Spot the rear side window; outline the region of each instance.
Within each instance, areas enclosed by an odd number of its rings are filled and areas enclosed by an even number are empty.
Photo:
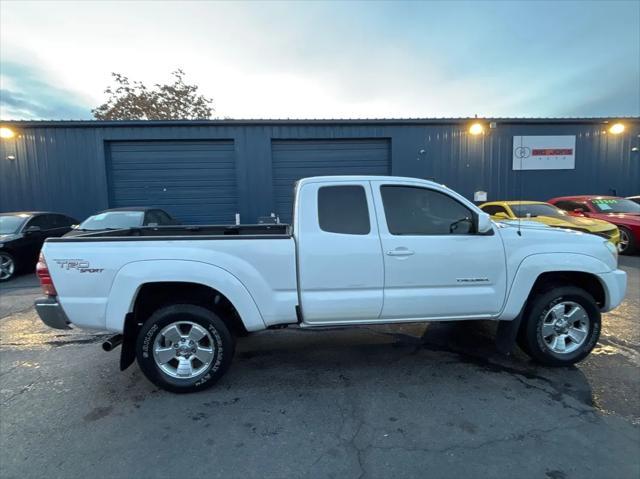
[[[171,225],[173,222],[172,218],[165,212],[162,210],[156,210],[160,226],[161,225]]]
[[[320,228],[324,231],[334,233],[360,235],[365,235],[370,233],[369,213],[365,191],[362,186],[354,185],[346,185],[344,186],[333,186],[321,187],[318,191],[318,215]]]
[[[583,204],[577,202],[571,201],[559,201],[555,203],[555,206],[563,210],[568,211],[573,211],[577,209],[584,210],[582,211],[587,211],[587,207]]]
[[[497,205],[486,205],[488,206],[483,206],[481,209],[490,215],[494,215],[498,213],[503,213],[507,214],[507,212],[505,208],[501,206]]]
[[[54,215],[56,228],[57,227],[69,227],[74,224],[78,224],[76,223],[78,222],[71,218],[64,215]]]
[[[473,216],[470,210],[448,195],[433,190],[417,187],[393,186],[381,186],[381,194],[388,228],[390,233],[394,235],[432,235],[469,234],[473,233]]]
[[[37,226],[41,228],[41,230],[48,230],[56,228],[55,219],[55,215],[46,214],[42,214],[44,215],[39,215],[31,219],[26,226],[27,228],[33,226]]]
[[[144,226],[156,226],[161,224],[161,221],[158,215],[156,210],[151,210],[146,213],[145,218],[143,225]]]

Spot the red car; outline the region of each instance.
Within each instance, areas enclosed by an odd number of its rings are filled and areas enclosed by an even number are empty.
[[[610,196],[582,195],[552,198],[548,202],[574,216],[581,216],[604,220],[616,225],[620,231],[620,241],[618,247],[621,254],[633,254],[640,244],[640,205],[628,199]]]

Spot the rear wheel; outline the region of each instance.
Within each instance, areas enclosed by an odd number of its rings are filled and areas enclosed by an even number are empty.
[[[0,252],[0,282],[7,281],[11,279],[15,275],[17,268],[14,256],[4,250],[3,252]]]
[[[162,308],[155,312],[143,326],[137,338],[136,355],[140,367],[147,378],[159,387],[173,392],[184,393],[202,390],[212,386],[229,368],[235,348],[234,339],[223,320],[214,313],[200,306],[184,304],[178,304]]]
[[[633,254],[636,248],[635,239],[631,231],[624,227],[619,227],[620,235],[620,239],[618,245],[618,249],[619,253],[624,255]]]
[[[526,310],[520,344],[527,353],[537,362],[550,366],[566,366],[574,364],[584,359],[593,349],[599,338],[601,326],[601,317],[597,304],[591,295],[580,288],[569,286],[564,286],[543,292],[532,298]]]

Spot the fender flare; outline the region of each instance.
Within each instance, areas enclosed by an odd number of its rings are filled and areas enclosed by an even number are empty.
[[[609,272],[610,268],[602,261],[592,256],[578,253],[539,253],[526,256],[518,267],[514,275],[503,310],[498,318],[500,320],[511,320],[517,317],[529,296],[533,286],[540,275],[544,273],[561,272],[578,272],[592,274],[596,277],[600,274]]]
[[[228,298],[236,309],[247,331],[257,331],[267,328],[252,296],[239,279],[226,270],[210,264],[191,260],[143,260],[128,263],[119,270],[114,279],[108,296],[106,316],[106,326],[107,330],[122,332],[126,315],[132,312],[140,288],[145,284],[163,282],[185,282],[201,284],[213,288]]]

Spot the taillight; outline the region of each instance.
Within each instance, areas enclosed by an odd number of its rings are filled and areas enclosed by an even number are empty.
[[[49,296],[56,296],[57,292],[54,285],[43,254],[41,251],[39,258],[36,268],[36,273],[39,279],[41,287],[45,294]]]

